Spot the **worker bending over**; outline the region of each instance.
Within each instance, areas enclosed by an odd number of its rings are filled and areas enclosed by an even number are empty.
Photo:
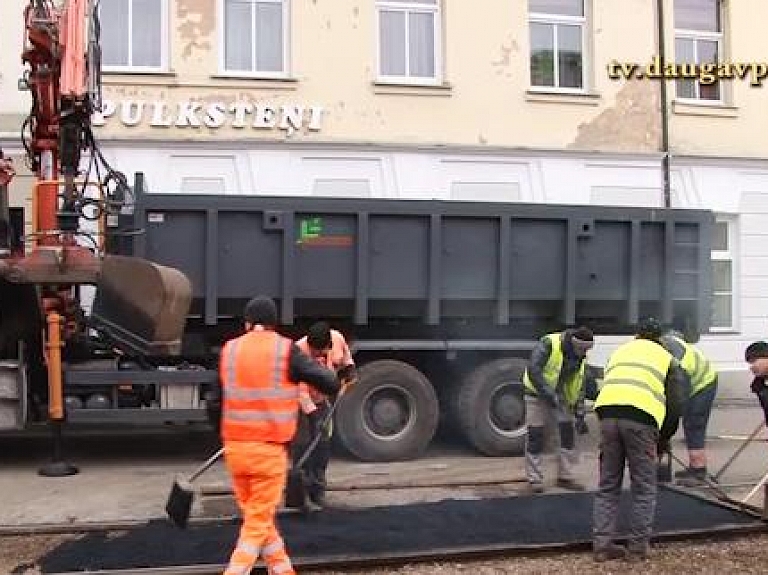
[[[766,378],[768,378],[768,344],[764,341],[758,341],[749,345],[745,351],[745,360],[749,365],[750,370],[754,377],[751,386],[751,391],[756,394],[764,413],[764,420],[768,426],[768,387],[766,384]]]
[[[329,399],[325,394],[307,385],[301,385],[300,390],[301,413],[298,432],[292,446],[292,456],[294,464],[300,459],[313,439],[319,435],[320,439],[310,456],[306,459],[302,475],[309,500],[309,510],[320,510],[325,504],[325,495],[327,483],[326,474],[331,452],[332,423],[322,428],[330,407]],[[352,383],[356,378],[355,364],[348,345],[343,335],[325,322],[317,322],[310,327],[306,336],[297,342],[298,347],[317,362],[335,372],[344,385]]]
[[[603,382],[595,403],[595,410],[600,421],[599,485],[594,499],[593,522],[593,546],[596,562],[627,557],[633,560],[644,560],[648,558],[650,537],[655,514],[657,491],[657,454],[668,451],[670,438],[674,435],[689,392],[688,378],[678,363],[661,344],[662,329],[657,320],[649,319],[640,324],[635,338],[619,347],[610,357],[605,368]],[[625,464],[629,465],[631,484],[631,508],[630,531],[627,548],[614,544]]]
[[[334,372],[313,361],[290,340],[276,333],[277,311],[273,301],[266,297],[256,297],[247,304],[244,315],[246,334],[225,343],[220,358],[220,377],[223,395],[221,429],[226,465],[231,476],[234,492],[243,520],[237,544],[224,575],[241,575],[249,573],[261,555],[270,573],[291,574],[295,573],[275,523],[276,511],[284,493],[288,464],[288,445],[296,431],[299,408],[299,382],[304,382],[328,394],[336,394],[340,387]]]
[[[559,333],[551,333],[541,338],[534,348],[523,379],[524,385],[527,431],[526,454],[526,474],[533,493],[544,492],[544,477],[542,465],[545,437],[545,426],[549,423],[558,427],[560,441],[557,486],[568,489],[581,491],[585,488],[574,479],[572,469],[576,462],[575,437],[575,420],[580,429],[586,430],[584,419],[584,384],[587,352],[594,346],[593,332],[584,326]]]
[[[707,474],[707,459],[705,447],[707,426],[718,387],[718,375],[700,349],[685,341],[681,335],[675,332],[669,332],[660,340],[663,346],[678,361],[690,380],[690,395],[682,416],[682,422],[689,460],[688,468],[674,473],[676,477],[684,482],[703,483]]]

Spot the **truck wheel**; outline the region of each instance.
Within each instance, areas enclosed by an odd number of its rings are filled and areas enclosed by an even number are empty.
[[[378,360],[362,366],[358,372],[359,382],[341,399],[335,420],[338,437],[345,448],[354,456],[365,461],[391,461],[416,458],[428,445],[435,434],[439,415],[438,401],[431,383],[420,371],[403,362],[392,360]]]
[[[526,438],[525,406],[522,394],[522,379],[526,364],[525,360],[517,358],[505,358],[495,360],[482,365],[470,372],[458,387],[454,401],[454,417],[462,433],[471,445],[484,455],[493,456],[521,455],[524,451]]]

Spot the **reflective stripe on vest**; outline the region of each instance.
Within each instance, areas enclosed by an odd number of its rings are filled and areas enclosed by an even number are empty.
[[[654,418],[660,429],[666,414],[666,401],[664,385],[672,357],[662,346],[648,340],[636,339],[622,345],[610,357],[604,373],[603,385],[595,402],[595,408],[606,406],[631,406],[646,412]]]
[[[553,333],[544,337],[550,342],[551,351],[548,359],[543,369],[543,375],[545,383],[556,390],[564,360],[562,345],[562,333]],[[584,378],[585,368],[585,361],[581,361],[579,367],[576,371],[563,385],[563,393],[567,404],[572,407],[577,403],[581,390]],[[529,376],[527,367],[523,377],[523,382],[526,389],[533,395],[538,395],[535,387]]]
[[[223,388],[222,438],[226,441],[260,441],[284,443],[292,439],[296,431],[299,387],[289,380],[289,360],[291,341],[271,331],[252,331],[227,343],[222,352],[220,370]]]
[[[695,395],[714,383],[717,375],[710,362],[699,349],[679,338],[673,336],[673,339],[686,350],[681,361],[681,365],[688,375],[691,382],[691,396]]]

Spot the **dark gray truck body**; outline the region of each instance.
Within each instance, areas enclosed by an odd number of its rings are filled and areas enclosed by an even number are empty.
[[[278,301],[281,321],[287,334],[298,337],[313,320],[328,320],[351,340],[361,372],[361,384],[345,399],[338,416],[338,435],[352,452],[365,459],[394,459],[416,455],[433,436],[440,412],[450,428],[462,430],[479,450],[492,455],[520,451],[524,430],[519,392],[521,374],[531,347],[545,333],[585,323],[599,335],[631,333],[639,318],[651,315],[695,338],[710,327],[710,240],[713,215],[708,211],[565,205],[371,199],[198,195],[143,193],[138,178],[135,210],[121,225],[144,231],[125,239],[117,251],[183,270],[193,282],[194,292],[187,341],[189,353],[214,355],[221,342],[239,329],[239,318],[247,298],[264,293]]]

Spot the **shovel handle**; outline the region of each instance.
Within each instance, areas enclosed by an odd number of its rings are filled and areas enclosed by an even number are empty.
[[[342,386],[334,402],[332,403],[328,412],[321,423],[320,430],[313,439],[312,441],[295,465],[293,469],[298,469],[302,467],[316,447],[328,425],[332,419],[335,411],[339,403],[342,396],[346,390],[346,386]]]
[[[213,455],[207,460],[186,480],[190,483],[195,480],[212,466],[223,456],[224,452],[224,448],[222,447]]]

